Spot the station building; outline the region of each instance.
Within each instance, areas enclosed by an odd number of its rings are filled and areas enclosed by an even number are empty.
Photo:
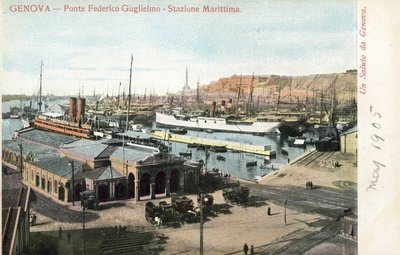
[[[173,193],[189,192],[196,191],[199,179],[200,171],[198,166],[190,165],[182,159],[168,152],[160,152],[157,148],[141,145],[128,145],[121,146],[121,140],[105,140],[95,141],[76,138],[60,134],[51,133],[34,129],[30,129],[19,132],[17,139],[3,141],[2,151],[3,163],[14,169],[18,170],[23,158],[23,182],[35,190],[47,196],[62,202],[79,201],[81,191],[93,190],[100,202],[118,199],[133,198],[137,201],[159,197],[169,196]]]

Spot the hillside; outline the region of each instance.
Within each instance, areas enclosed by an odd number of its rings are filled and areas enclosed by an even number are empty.
[[[348,103],[356,99],[357,83],[357,71],[350,71],[343,73],[336,73],[301,76],[258,75],[254,75],[253,88],[253,100],[267,100],[270,102],[276,102],[280,92],[280,102],[305,102],[308,96],[308,102],[312,101],[313,95],[316,102],[321,96],[321,92],[323,89],[325,98],[330,98],[333,94],[334,88],[336,88],[336,97],[339,103]],[[227,96],[235,98],[237,97],[238,86],[240,82],[240,75],[233,75],[233,76],[220,79],[200,87],[202,94],[206,94],[213,99],[217,96],[223,97]],[[241,98],[247,98],[249,94],[252,77],[251,75],[243,75],[241,83]],[[336,77],[336,82],[333,83]]]

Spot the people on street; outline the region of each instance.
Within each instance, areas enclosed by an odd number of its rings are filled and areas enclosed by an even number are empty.
[[[249,248],[248,247],[247,243],[245,243],[243,247],[244,254],[247,255],[248,253]]]

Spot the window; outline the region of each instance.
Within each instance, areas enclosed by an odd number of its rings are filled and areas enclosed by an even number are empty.
[[[36,187],[39,187],[40,183],[39,184],[40,180],[40,179],[38,175],[36,175],[36,184],[35,182]]]
[[[57,180],[54,180],[54,193],[56,193],[57,195],[58,189]]]
[[[45,179],[43,178],[41,178],[41,187],[44,191],[45,187]]]

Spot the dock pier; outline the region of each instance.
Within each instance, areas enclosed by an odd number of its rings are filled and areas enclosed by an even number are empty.
[[[185,135],[172,134],[168,132],[162,131],[154,131],[153,136],[159,139],[164,139],[176,142],[184,143],[189,144],[195,144],[209,146],[225,146],[227,149],[255,154],[272,157],[276,156],[276,151],[271,150],[271,145],[264,146],[260,145],[254,145],[246,144],[235,142],[196,137],[193,137]]]

